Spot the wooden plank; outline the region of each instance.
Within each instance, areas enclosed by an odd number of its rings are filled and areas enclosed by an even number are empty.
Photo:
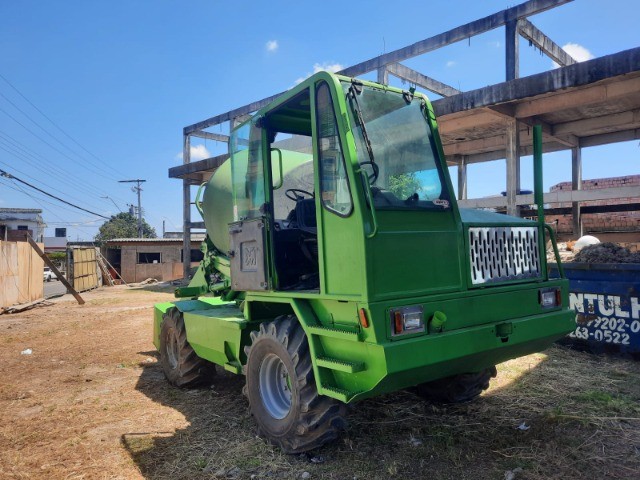
[[[81,305],[85,303],[84,301],[77,291],[75,291],[73,287],[62,274],[53,263],[44,253],[37,243],[28,235],[25,237],[31,246],[48,266],[49,266],[63,284],[70,292],[78,302]]]

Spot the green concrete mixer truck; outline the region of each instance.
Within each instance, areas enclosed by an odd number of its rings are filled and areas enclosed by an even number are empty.
[[[541,350],[576,327],[568,303],[567,280],[549,278],[546,265],[545,228],[541,214],[539,222],[457,207],[432,107],[425,95],[321,71],[287,92],[231,132],[230,159],[215,172],[196,202],[208,231],[202,247],[205,256],[188,286],[176,290],[177,301],[155,305],[154,339],[166,377],[174,386],[185,387],[210,382],[216,366],[246,377],[245,394],[261,435],[290,454],[310,450],[336,438],[345,425],[346,404],[412,386],[419,395],[442,402],[470,401],[487,388],[499,362]],[[540,140],[536,160],[536,194],[541,207]]]

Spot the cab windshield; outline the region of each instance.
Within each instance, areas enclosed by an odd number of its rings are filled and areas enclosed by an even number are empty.
[[[343,82],[343,88],[346,98],[357,150],[358,160],[369,179],[375,209],[403,209],[446,208],[449,203],[444,181],[439,168],[431,130],[423,113],[423,99],[404,96],[396,92],[366,86]]]

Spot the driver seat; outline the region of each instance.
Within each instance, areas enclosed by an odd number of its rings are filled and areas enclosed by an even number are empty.
[[[295,211],[297,226],[300,230],[317,237],[317,225],[315,201],[314,197],[307,199],[300,199],[296,202]]]

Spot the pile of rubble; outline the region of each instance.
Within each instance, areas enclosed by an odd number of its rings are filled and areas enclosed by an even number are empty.
[[[575,262],[590,263],[640,263],[640,252],[633,253],[629,249],[612,242],[606,242],[585,247],[576,253],[574,260]]]
[[[609,242],[601,243],[594,237],[590,237],[588,245],[580,241],[586,237],[582,237],[579,241],[558,242],[558,248],[561,262],[566,263],[570,262],[591,263],[640,263],[640,252],[633,252],[629,249],[616,243]],[[549,242],[547,252],[547,261],[555,264],[556,260],[551,244]]]

